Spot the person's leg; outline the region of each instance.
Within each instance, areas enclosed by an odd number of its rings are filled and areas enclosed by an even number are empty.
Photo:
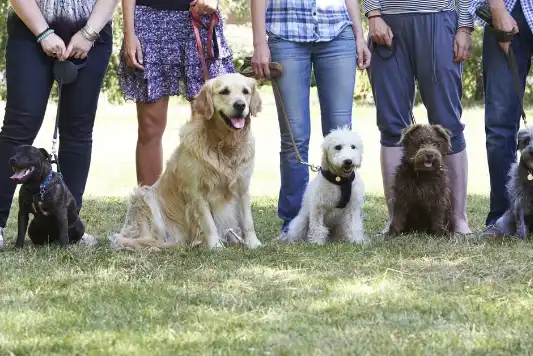
[[[141,185],[153,185],[159,177],[163,169],[163,155],[162,138],[166,127],[168,107],[168,97],[165,97],[153,103],[137,103],[138,135],[136,150],[136,164],[137,182]]]
[[[380,141],[381,145],[380,159],[384,193],[388,214],[388,221],[380,233],[387,234],[393,215],[394,196],[393,189],[396,169],[400,162],[403,155],[403,149],[398,144],[403,129],[412,123],[412,112],[415,95],[415,84],[413,70],[411,64],[409,41],[410,34],[404,28],[405,19],[402,14],[383,17],[394,32],[393,51],[384,46],[375,46],[370,40],[369,47],[372,53],[372,62],[368,70],[369,77],[372,88],[377,117],[377,125],[381,135]]]
[[[486,218],[487,236],[497,233],[491,227],[505,212],[508,207],[509,201],[506,186],[510,165],[516,161],[516,135],[519,127],[520,111],[517,93],[513,81],[513,75],[509,67],[506,56],[494,36],[485,31],[483,39],[482,59],[483,67],[483,77],[485,96],[485,124],[487,157],[490,180],[490,211]],[[512,14],[519,26],[520,35],[515,37],[511,43],[511,47],[515,56],[523,92],[527,75],[531,67],[532,43],[532,35],[520,7],[520,2],[517,2]]]
[[[10,178],[12,172],[9,161],[13,148],[22,144],[32,144],[42,124],[52,84],[52,59],[45,54],[36,43],[33,35],[15,15],[9,15],[7,28],[8,36],[6,51],[6,72],[7,98],[3,123],[0,133],[0,229],[5,228],[16,186]]]
[[[109,26],[101,34],[102,40],[97,42],[88,54],[88,60],[86,66],[79,70],[77,80],[63,87],[60,106],[59,129],[59,140],[58,161],[65,183],[75,198],[79,212],[82,206],[82,200],[88,176],[91,161],[92,147],[92,135],[101,87],[109,62],[112,50],[112,34]]]
[[[279,88],[282,101],[296,145],[303,160],[307,162],[310,133],[310,113],[309,102],[311,75],[311,58],[310,45],[296,43],[269,36],[269,44],[272,60],[284,66],[283,75],[275,80]],[[298,213],[301,206],[304,191],[309,179],[309,168],[298,163],[284,115],[277,97],[276,101],[281,138],[280,161],[281,184],[278,205],[278,215],[283,221],[281,229],[283,233],[290,222]]]
[[[416,42],[415,48],[416,76],[418,80],[422,100],[428,112],[428,121],[432,124],[439,124],[450,130],[452,146],[449,155],[444,158],[447,166],[452,194],[452,203],[454,214],[454,231],[463,234],[471,234],[466,213],[467,199],[468,167],[466,147],[463,131],[465,125],[461,122],[462,108],[461,102],[462,94],[462,63],[454,63],[454,39],[457,27],[457,14],[453,11],[431,14],[422,14],[412,18],[411,29]]]
[[[341,126],[352,126],[352,117],[353,97],[355,85],[356,73],[356,46],[353,31],[351,26],[347,26],[336,39],[329,42],[314,44],[312,52],[312,60],[319,98],[321,112],[323,137],[325,136],[332,130]]]

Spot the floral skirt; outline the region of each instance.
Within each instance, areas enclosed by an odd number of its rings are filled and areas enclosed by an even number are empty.
[[[202,67],[189,11],[162,10],[144,6],[136,6],[134,18],[135,24],[135,32],[142,47],[144,71],[134,68],[127,67],[124,56],[124,42],[120,52],[120,61],[118,70],[120,87],[126,100],[145,103],[150,103],[167,96],[181,95],[190,101],[196,96],[204,82]],[[226,73],[231,73],[235,72],[231,50],[224,36],[222,18],[219,12],[220,23],[215,28],[219,51],[219,57],[214,60],[208,60],[206,52],[206,47],[208,32],[206,28],[198,26],[199,31],[204,50],[204,56],[210,78]],[[204,23],[208,24],[208,16],[203,16]]]

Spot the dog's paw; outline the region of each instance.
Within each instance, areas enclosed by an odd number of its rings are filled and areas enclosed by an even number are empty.
[[[348,240],[349,243],[362,244],[364,244],[366,241],[366,239],[364,235],[362,234],[359,234],[351,236]]]
[[[262,246],[262,243],[259,241],[257,237],[253,238],[250,238],[245,241],[245,243],[246,247],[250,249],[254,249]]]
[[[319,245],[324,245],[326,242],[327,237],[325,236],[320,236],[312,235],[310,236],[309,237],[309,243]]]
[[[95,237],[86,233],[82,236],[82,237],[79,242],[79,244],[88,246],[89,247],[95,246],[97,243],[97,241]]]

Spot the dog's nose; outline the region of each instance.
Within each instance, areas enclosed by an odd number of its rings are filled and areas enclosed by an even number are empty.
[[[11,157],[9,160],[10,165],[14,165],[16,163],[16,159],[15,157]]]
[[[351,159],[347,159],[343,161],[344,165],[349,166],[351,166],[353,162]]]
[[[233,104],[234,109],[240,113],[242,113],[246,107],[245,101],[239,100]]]
[[[435,158],[435,155],[432,153],[427,153],[426,156],[427,159],[431,160]]]

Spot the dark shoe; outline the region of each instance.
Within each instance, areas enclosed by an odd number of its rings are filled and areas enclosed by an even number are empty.
[[[498,238],[503,237],[503,233],[499,230],[493,225],[489,225],[485,230],[480,236],[486,238]]]

